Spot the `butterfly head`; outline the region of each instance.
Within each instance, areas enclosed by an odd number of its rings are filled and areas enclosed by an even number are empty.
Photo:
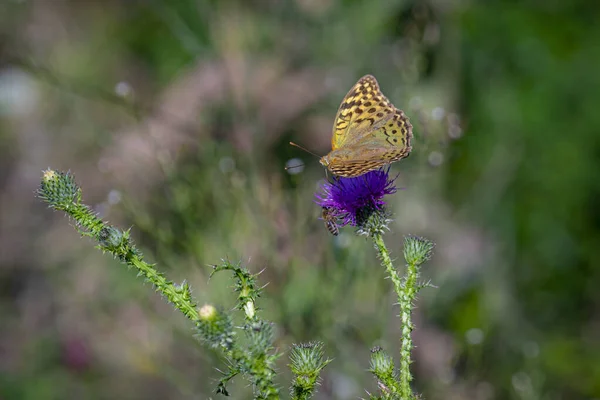
[[[328,155],[321,157],[319,161],[322,166],[328,167],[328,166],[330,163],[329,155]]]

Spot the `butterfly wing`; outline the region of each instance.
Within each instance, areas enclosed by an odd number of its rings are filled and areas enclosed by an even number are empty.
[[[383,125],[394,116],[396,109],[383,94],[380,89],[377,80],[371,75],[365,75],[351,88],[342,101],[335,118],[332,135],[332,150],[355,143],[366,134],[375,129]]]
[[[333,151],[328,156],[329,163],[327,166],[334,174],[346,177],[358,176],[408,156],[411,152],[412,126],[404,113],[400,110],[394,108],[393,115],[377,128],[369,131],[363,135],[359,139]]]
[[[356,160],[352,161],[345,161],[333,162],[328,165],[328,169],[337,176],[348,177],[346,178],[359,176],[373,170],[374,170],[379,168],[387,164],[382,160]]]

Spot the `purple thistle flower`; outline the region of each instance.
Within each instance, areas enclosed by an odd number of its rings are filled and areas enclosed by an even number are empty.
[[[315,201],[319,206],[328,208],[331,214],[339,219],[340,226],[350,225],[360,227],[373,212],[382,211],[386,203],[383,199],[385,195],[396,193],[397,189],[394,183],[396,178],[389,177],[389,168],[386,170],[382,169],[369,172],[358,177],[350,178],[338,177],[321,185],[319,190],[315,195],[316,199]]]

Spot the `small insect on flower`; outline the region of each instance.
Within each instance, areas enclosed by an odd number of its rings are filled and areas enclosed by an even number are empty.
[[[334,213],[332,207],[322,207],[322,218],[325,222],[325,226],[332,235],[337,236],[339,235],[339,228],[337,224],[337,218]]]
[[[384,197],[397,191],[395,184],[395,178],[389,176],[389,169],[379,169],[357,177],[351,178],[338,177],[321,185],[320,189],[315,195],[315,202],[323,208],[323,220],[328,221],[335,220],[338,227],[349,225],[358,227],[374,212],[383,211],[385,203]]]

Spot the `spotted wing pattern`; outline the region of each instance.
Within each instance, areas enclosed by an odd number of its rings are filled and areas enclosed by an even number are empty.
[[[361,175],[365,173],[408,156],[411,150],[412,126],[403,111],[395,108],[382,93],[376,80],[372,75],[366,75],[357,82],[344,98],[337,113],[333,129],[332,140],[332,151],[326,156],[328,168],[337,175],[349,177]]]

